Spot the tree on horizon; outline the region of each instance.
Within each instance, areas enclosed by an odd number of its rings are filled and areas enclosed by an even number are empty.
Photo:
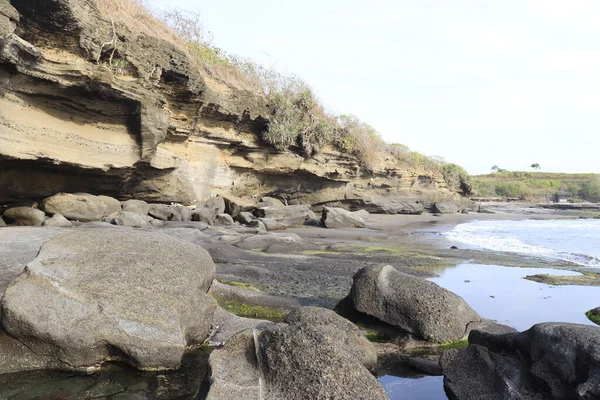
[[[532,168],[535,170],[539,170],[541,168],[539,163],[534,163],[531,165],[531,169]]]

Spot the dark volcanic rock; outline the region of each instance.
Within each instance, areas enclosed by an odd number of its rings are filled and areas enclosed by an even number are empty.
[[[201,344],[207,337],[216,303],[206,293],[214,277],[215,267],[209,254],[199,246],[166,235],[123,229],[91,229],[61,234],[44,244],[37,258],[28,264],[26,271],[6,289],[2,302],[2,323],[6,331],[36,353],[50,356],[75,369],[88,369],[115,357],[142,369],[169,369],[178,367],[188,346]]]
[[[535,325],[525,332],[496,335],[473,330],[469,337],[469,346],[464,349],[454,349],[443,354],[440,361],[443,370],[445,390],[454,399],[595,399],[600,398],[600,329],[592,326],[562,323],[544,323]]]
[[[350,295],[354,309],[362,313],[367,314],[425,340],[440,343],[459,340],[466,335],[468,325],[472,322],[481,320],[479,316],[462,298],[430,281],[395,270],[391,265],[366,267],[356,273]]]
[[[362,228],[365,226],[365,222],[363,218],[356,214],[341,208],[323,207],[321,219],[321,224],[327,228]]]

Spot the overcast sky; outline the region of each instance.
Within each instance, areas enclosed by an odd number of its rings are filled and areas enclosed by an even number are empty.
[[[463,166],[472,174],[488,173],[493,165],[510,170],[529,170],[532,163],[539,163],[543,171],[564,172],[600,172],[600,1],[566,0],[455,0],[372,1],[339,0],[149,0],[152,5],[200,12],[206,28],[212,32],[215,44],[225,50],[297,75],[307,81],[330,110],[337,113],[354,114],[375,127],[386,141],[401,143],[427,155],[436,155]]]

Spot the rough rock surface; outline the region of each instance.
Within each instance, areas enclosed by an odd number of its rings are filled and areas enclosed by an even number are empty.
[[[74,225],[62,215],[57,213],[58,214],[54,214],[51,218],[45,220],[42,225],[44,226],[65,227],[70,227]]]
[[[391,197],[374,196],[359,199],[351,202],[351,204],[370,213],[395,214],[420,214],[424,211],[424,207],[418,198],[414,197],[397,196]]]
[[[462,298],[430,281],[398,271],[389,265],[364,267],[355,274],[350,295],[354,309],[362,313],[367,314],[420,338],[430,341],[440,343],[459,340],[467,334],[470,322],[477,322],[481,319],[478,315]]]
[[[361,228],[365,227],[365,222],[363,218],[356,214],[341,208],[323,207],[322,213],[321,222],[326,228]]]
[[[181,221],[182,218],[178,211],[176,207],[168,205],[162,204],[149,204],[148,209],[148,214],[154,218],[164,221]]]
[[[219,307],[218,306],[213,316],[213,320],[211,328],[211,333],[208,342],[211,346],[222,346],[233,336],[242,331],[249,329],[254,329],[261,330],[273,324],[273,322],[265,320],[250,318],[246,318],[235,315]]]
[[[444,201],[440,202],[436,202],[433,204],[432,211],[436,213],[447,214],[454,214],[458,212],[459,212],[459,206],[455,203],[453,202]]]
[[[112,219],[115,225],[134,227],[144,227],[148,225],[147,217],[144,216],[139,213],[128,211],[121,211]]]
[[[286,225],[275,220],[268,218],[259,218],[259,219],[251,221],[248,226],[255,227],[259,226],[259,222],[263,224],[267,231],[271,231],[284,230],[286,229]]]
[[[297,252],[316,249],[318,246],[305,240],[295,233],[279,233],[269,232],[264,234],[259,234],[250,236],[234,244],[235,246],[247,250],[264,251],[268,253],[274,253]]]
[[[15,225],[24,226],[41,226],[45,219],[45,214],[43,211],[30,207],[16,207],[8,209],[4,212],[4,218],[11,220],[13,220]]]
[[[100,197],[84,193],[74,194],[64,193],[60,193],[47,198],[43,201],[42,206],[45,212],[49,214],[60,214],[69,219],[83,222],[98,221],[102,219],[106,214],[108,207],[105,201]]]
[[[321,399],[346,399],[375,400],[388,398],[374,376],[342,344],[337,341],[338,337],[318,328],[314,329],[299,321],[289,325],[284,324],[270,325],[261,332],[254,330],[244,331],[232,337],[223,348],[212,352],[209,360],[211,385],[207,400],[234,400],[242,398],[258,398],[296,400]]]
[[[6,224],[3,218],[0,215],[0,227],[5,227],[6,225]]]
[[[544,323],[535,325],[525,332],[495,335],[473,330],[469,337],[469,346],[464,349],[454,349],[444,353],[440,360],[445,378],[444,383],[446,392],[454,398],[461,399],[593,399],[600,398],[600,329],[593,326],[562,323]]]
[[[125,201],[122,205],[122,210],[125,211],[135,213],[144,216],[148,215],[149,209],[150,208],[149,204],[144,201],[140,200],[135,200],[133,199]]]
[[[228,214],[218,214],[215,220],[215,223],[219,225],[233,225],[235,222],[232,217]]]
[[[252,213],[244,211],[240,212],[239,212],[235,218],[235,220],[245,225],[249,225],[253,222],[252,221],[256,219]]]
[[[25,272],[7,288],[2,301],[2,321],[4,329],[36,353],[49,355],[76,369],[94,366],[110,358],[121,358],[135,366],[144,369],[177,368],[188,345],[201,344],[208,334],[216,302],[206,294],[215,274],[215,267],[209,254],[200,247],[169,236],[154,233],[115,229],[92,229],[60,234],[43,245],[37,258],[29,263]]]
[[[311,206],[305,205],[293,205],[289,206],[278,207],[274,206],[269,206],[257,208],[254,215],[260,218],[268,218],[276,221],[288,227],[295,227],[300,226],[304,223],[309,210]]]

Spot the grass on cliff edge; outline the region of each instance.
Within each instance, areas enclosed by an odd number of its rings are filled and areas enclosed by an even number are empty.
[[[389,144],[383,141],[376,129],[352,115],[334,115],[328,112],[307,83],[293,75],[283,74],[271,68],[226,52],[215,45],[197,13],[178,10],[172,10],[160,13],[152,12],[146,0],[94,0],[100,12],[114,23],[118,32],[120,24],[135,34],[144,34],[165,40],[187,53],[191,60],[213,77],[225,82],[235,83],[239,88],[263,94],[267,97],[271,113],[268,129],[262,135],[263,141],[279,150],[291,149],[309,158],[327,147],[355,157],[362,164],[368,168],[390,162],[402,167],[418,169],[423,173],[437,174],[441,173],[451,187],[461,190],[469,175],[459,166],[446,163],[440,158],[425,156],[401,144]],[[118,47],[118,35],[114,32],[114,45]]]

